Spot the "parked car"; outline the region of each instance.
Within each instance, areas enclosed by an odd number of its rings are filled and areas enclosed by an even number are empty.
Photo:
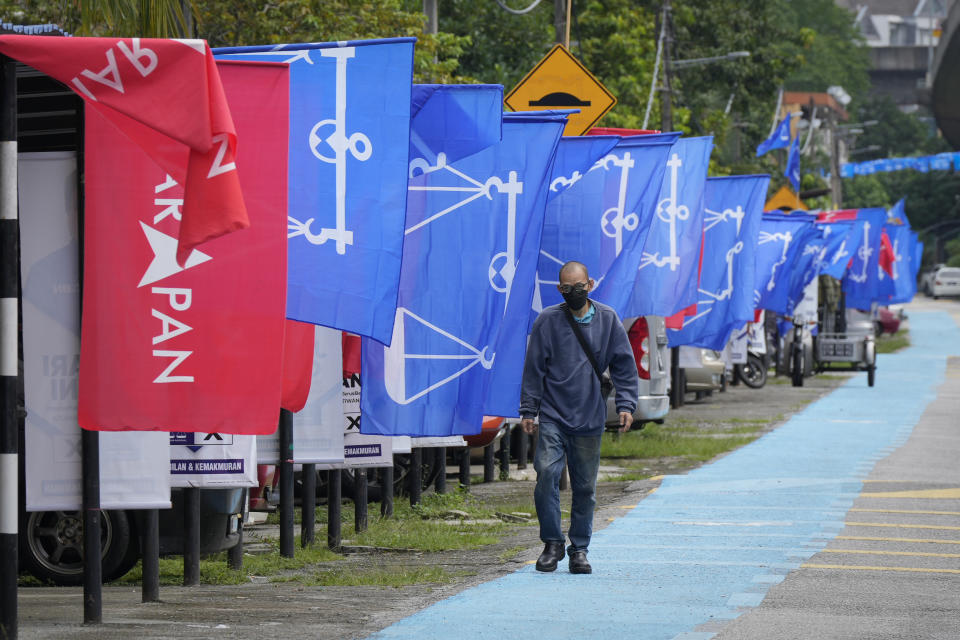
[[[960,295],[960,268],[952,267],[942,267],[934,273],[930,284],[929,293],[935,300],[942,296],[955,296]]]
[[[666,328],[663,318],[658,316],[645,316],[636,318],[626,318],[624,322],[637,366],[639,377],[638,400],[637,407],[634,413],[634,428],[639,428],[647,422],[662,421],[669,411],[668,383],[670,362]],[[614,393],[607,397],[607,413],[606,424],[609,429],[619,426],[619,417],[616,410]]]
[[[708,349],[699,349],[702,367],[684,367],[684,393],[695,392],[698,398],[705,394],[709,394],[716,390],[720,390],[724,385],[725,365],[719,352]]]
[[[20,524],[20,567],[41,581],[62,585],[79,585],[82,581],[83,570],[82,551],[83,545],[82,516],[80,511],[21,512]],[[105,582],[114,580],[126,574],[141,557],[140,534],[142,527],[142,510],[104,510],[101,521],[102,574]],[[201,489],[200,545],[201,553],[208,554],[232,548],[239,540],[239,523],[243,512],[242,489]],[[183,554],[182,490],[174,488],[171,492],[172,509],[160,511],[160,525],[159,538],[161,555]]]
[[[935,276],[938,271],[947,266],[943,263],[933,264],[931,268],[921,274],[920,278],[919,287],[920,291],[929,296],[932,296],[932,289]]]

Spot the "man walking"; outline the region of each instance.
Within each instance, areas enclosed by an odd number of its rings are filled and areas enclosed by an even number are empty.
[[[572,489],[572,503],[569,534],[569,569],[571,573],[589,574],[593,571],[586,557],[591,535],[601,440],[606,418],[606,401],[601,390],[600,373],[608,368],[616,390],[616,404],[622,432],[629,430],[636,405],[639,381],[634,355],[622,323],[613,308],[587,299],[594,285],[584,264],[572,261],[561,266],[558,287],[566,303],[545,308],[534,322],[527,349],[522,384],[520,411],[524,432],[533,434],[535,417],[539,416],[539,432],[534,464],[537,474],[535,502],[544,550],[535,564],[538,571],[554,571],[565,554],[559,502],[559,482],[566,458]]]

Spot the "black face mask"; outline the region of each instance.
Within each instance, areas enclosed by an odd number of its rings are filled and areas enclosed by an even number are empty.
[[[569,308],[573,311],[579,311],[586,304],[588,297],[588,291],[575,289],[567,293],[563,293],[561,294]]]

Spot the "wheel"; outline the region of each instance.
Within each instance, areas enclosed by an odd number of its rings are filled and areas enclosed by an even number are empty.
[[[803,349],[801,345],[799,348],[795,345],[792,351],[793,351],[791,359],[791,368],[792,386],[797,387],[803,386],[804,361],[803,360]]]
[[[750,388],[758,389],[764,386],[767,379],[767,370],[762,359],[756,355],[748,354],[747,363],[743,365],[740,373],[742,381]]]
[[[21,538],[21,559],[24,569],[40,580],[59,585],[71,586],[81,584],[83,573],[83,544],[82,517],[80,511],[46,511],[26,513]],[[101,527],[102,573],[105,580],[115,579],[128,571],[139,557],[139,548],[135,541],[127,514],[123,511],[101,511]]]
[[[341,469],[341,496],[348,498],[353,499],[356,482],[356,478],[359,473],[367,473],[368,469],[364,468],[353,468],[351,469]],[[382,498],[382,488],[378,480],[371,480],[368,475],[367,496],[367,502],[379,502]]]
[[[875,382],[875,378],[876,366],[875,364],[870,364],[867,370],[868,384],[869,387],[873,387]]]
[[[410,472],[411,454],[396,454],[394,458],[394,495],[409,495],[407,478]],[[431,486],[435,481],[440,471],[440,466],[436,464],[436,457],[432,448],[424,448],[421,452],[427,455],[421,455],[421,480],[423,488]]]

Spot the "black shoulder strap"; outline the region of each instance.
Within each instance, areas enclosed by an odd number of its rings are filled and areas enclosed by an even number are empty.
[[[565,303],[563,306],[565,316],[582,349],[592,366],[599,381],[603,383],[602,373],[598,363],[583,334],[577,322],[574,318],[571,311]]]

